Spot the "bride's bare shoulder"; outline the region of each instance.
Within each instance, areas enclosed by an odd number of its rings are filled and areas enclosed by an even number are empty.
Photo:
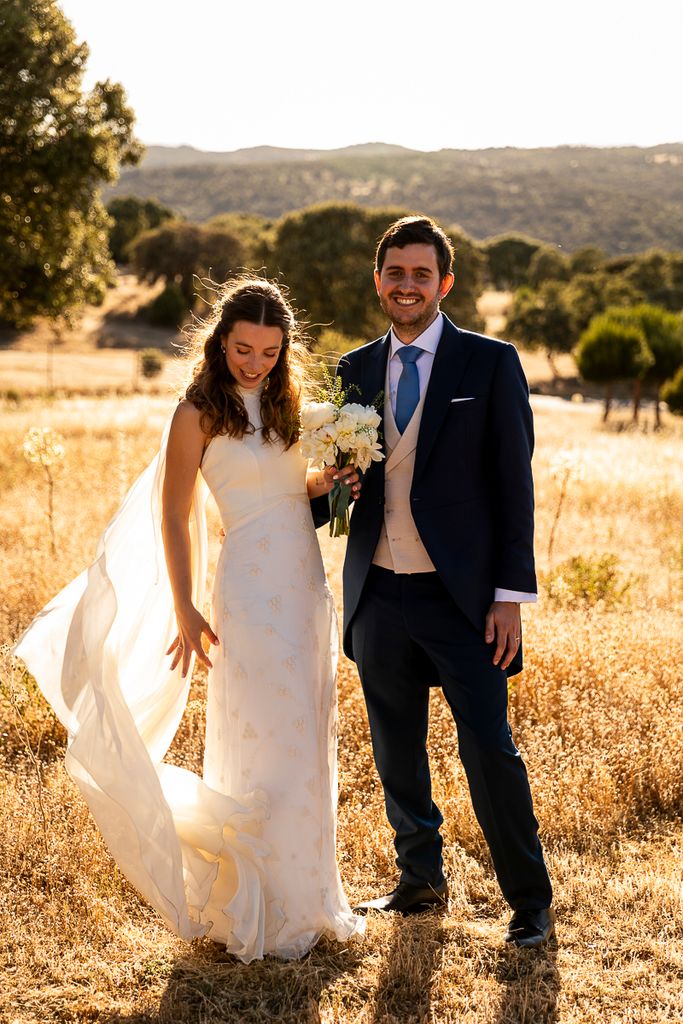
[[[186,399],[182,399],[178,404],[173,415],[172,426],[175,430],[188,431],[201,431],[201,412],[192,402]]]
[[[200,410],[191,402],[184,399],[178,403],[172,418],[169,437],[169,456],[173,458],[178,455],[200,460],[208,439],[202,427]]]

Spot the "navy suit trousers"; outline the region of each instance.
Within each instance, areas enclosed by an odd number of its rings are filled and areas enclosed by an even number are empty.
[[[475,813],[489,847],[497,878],[505,899],[513,909],[536,909],[550,906],[552,891],[539,840],[525,765],[513,741],[507,718],[507,675],[492,663],[493,648],[475,628],[460,611],[436,573],[400,575],[372,565],[351,627],[353,648],[367,704],[375,761],[384,789],[388,819],[394,830],[397,861],[402,880],[415,885],[437,885],[443,880],[440,827],[443,817],[432,799],[427,746],[429,686],[441,685],[457,727],[459,753],[467,778]]]

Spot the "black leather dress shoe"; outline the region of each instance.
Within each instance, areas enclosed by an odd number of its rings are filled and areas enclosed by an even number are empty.
[[[519,947],[537,947],[542,945],[555,935],[555,914],[552,908],[533,910],[516,910],[511,919],[504,937],[506,942],[510,942]]]
[[[445,908],[448,900],[448,887],[445,880],[441,885],[435,887],[427,885],[420,887],[404,882],[400,882],[395,890],[382,897],[364,902],[353,908],[355,913],[364,914],[371,910],[375,910],[383,912],[396,912],[406,915],[424,912],[439,907]]]

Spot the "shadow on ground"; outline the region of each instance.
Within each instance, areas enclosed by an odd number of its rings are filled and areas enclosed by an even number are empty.
[[[246,966],[210,943],[198,942],[190,954],[174,963],[156,1013],[112,1014],[99,1018],[100,1024],[227,1024],[262,1024],[268,1021],[280,1024],[315,1024],[332,1019],[328,1014],[321,1017],[321,1010],[331,999],[325,995],[342,976],[355,973],[361,963],[362,949],[354,942],[344,945],[322,940],[303,960],[286,962],[270,958]]]
[[[498,952],[494,975],[502,988],[499,1009],[491,1024],[554,1024],[558,1020],[557,1001],[561,986],[559,973],[556,964],[557,946],[554,940],[539,950],[527,950],[508,947]]]

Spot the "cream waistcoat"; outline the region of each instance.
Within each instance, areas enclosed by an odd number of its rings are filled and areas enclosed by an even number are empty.
[[[416,447],[426,392],[425,388],[413,415],[403,434],[397,428],[387,387],[385,394],[384,421],[384,445],[386,454],[385,471],[385,498],[383,527],[373,560],[375,564],[398,573],[434,572],[435,568],[419,536],[411,511],[410,492],[414,470]]]

